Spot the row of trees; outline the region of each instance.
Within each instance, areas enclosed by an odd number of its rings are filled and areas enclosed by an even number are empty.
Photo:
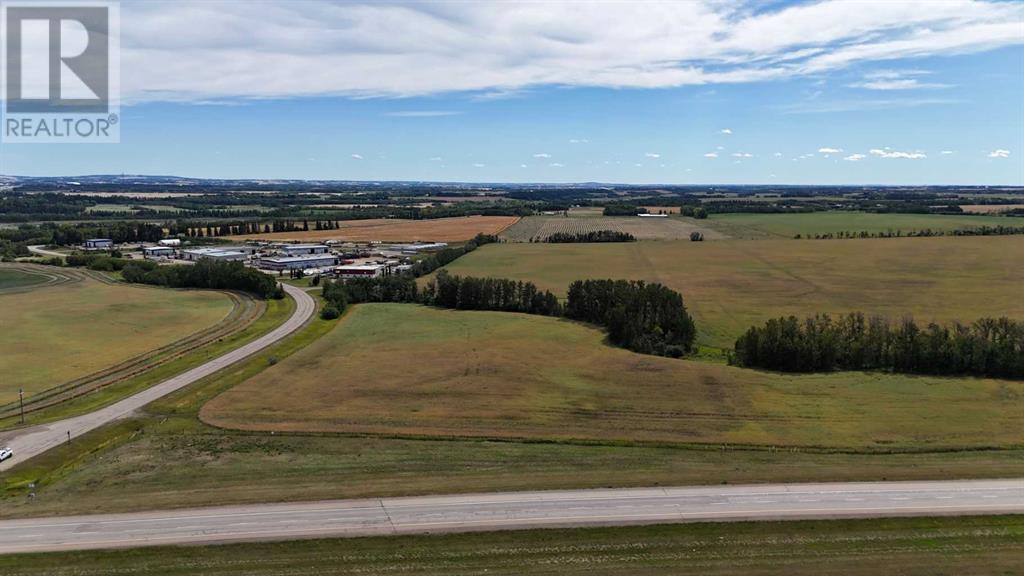
[[[824,313],[802,320],[792,316],[769,320],[764,326],[751,328],[735,342],[733,361],[736,365],[791,372],[809,372],[839,370],[878,370],[905,373],[952,375],[971,375],[1010,378],[1024,378],[1024,323],[1004,318],[983,318],[969,325],[954,323],[947,325],[932,323],[922,327],[908,317],[894,324],[881,317],[866,317],[861,313],[853,313],[834,319]]]
[[[180,265],[149,267],[141,263],[131,263],[124,266],[121,273],[125,281],[130,282],[177,288],[195,288],[237,290],[248,292],[260,297],[280,299],[284,297],[284,292],[274,278],[255,269],[244,266],[241,262],[225,262],[202,258],[193,265]]]
[[[326,282],[322,293],[331,311],[325,311],[324,318],[336,318],[350,303],[367,302],[412,302],[453,309],[516,312],[557,317],[561,316],[605,327],[612,343],[642,353],[679,357],[692,350],[696,332],[694,323],[686,309],[680,294],[659,284],[620,280],[587,280],[574,282],[570,287],[568,299],[564,307],[551,291],[541,291],[534,283],[504,279],[453,276],[442,270],[420,291],[412,275],[398,275],[387,277]]]
[[[696,335],[696,328],[680,294],[660,284],[640,281],[614,280],[579,280],[570,284],[565,311],[565,317],[607,327],[610,339],[613,343],[637,352],[678,357],[691,351]]]
[[[592,243],[615,242],[633,242],[637,240],[633,235],[626,232],[611,230],[597,230],[599,231],[582,232],[578,233],[558,232],[549,235],[544,241],[548,243]]]

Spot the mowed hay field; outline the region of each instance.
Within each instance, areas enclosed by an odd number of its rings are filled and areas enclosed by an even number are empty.
[[[781,214],[730,213],[710,215],[703,225],[715,228],[732,237],[741,238],[794,238],[798,233],[806,238],[819,234],[846,232],[857,233],[864,231],[871,233],[880,233],[902,231],[904,235],[909,232],[925,230],[944,231],[989,226],[1024,226],[1024,221],[1006,217],[975,215],[905,214],[836,211],[828,212]]]
[[[602,331],[570,321],[509,313],[442,310],[410,304],[363,304],[355,307],[332,331],[309,346],[210,401],[202,408],[201,419],[217,426],[250,430],[327,432],[619,442],[624,441],[891,450],[1020,446],[1024,440],[1024,416],[1021,412],[1024,383],[994,380],[916,377],[860,373],[785,375],[734,368],[719,364],[641,355],[605,345]]]
[[[681,292],[698,325],[698,341],[703,345],[731,348],[736,338],[749,327],[781,315],[807,316],[818,312],[837,314],[856,311],[898,318],[911,313],[919,322],[959,320],[969,322],[984,316],[1024,317],[1024,236],[994,236],[800,241],[786,240],[698,242],[681,241],[589,244],[499,244],[486,246],[453,262],[446,268],[453,274],[512,278],[532,281],[563,296],[572,280],[590,278],[622,278],[660,282]]]
[[[568,233],[573,234],[607,230],[629,233],[640,240],[668,240],[689,239],[691,232],[700,231],[707,240],[726,238],[724,233],[699,225],[697,220],[689,218],[614,217],[594,216],[570,217],[545,215],[525,217],[501,233],[502,238],[514,242],[528,242],[532,239],[542,240],[555,233]]]
[[[13,269],[0,268],[0,293],[5,291],[23,288],[47,282],[48,279],[44,275],[31,274]]]
[[[470,216],[461,217],[415,220],[383,219],[340,221],[338,230],[284,232],[233,236],[233,240],[251,240],[260,239],[280,241],[319,241],[330,240],[353,241],[466,241],[479,234],[498,234],[518,221],[520,217],[508,216]]]
[[[19,387],[29,395],[93,373],[179,340],[219,322],[229,314],[233,305],[227,296],[217,292],[179,291],[105,283],[86,277],[78,281],[8,294],[0,294],[0,398],[0,405],[17,399]]]

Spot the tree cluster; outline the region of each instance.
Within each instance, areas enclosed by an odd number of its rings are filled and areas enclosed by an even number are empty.
[[[603,212],[603,216],[636,216],[641,213],[646,213],[647,210],[634,205],[624,204],[609,204],[604,207]]]
[[[797,234],[794,239],[838,239],[871,238],[927,237],[944,236],[990,236],[1019,235],[1024,234],[1024,226],[1019,227],[1002,225],[992,226],[982,225],[984,226],[946,230],[925,228],[920,230],[913,230],[905,232],[901,230],[891,230],[880,232],[861,231],[857,232],[845,231],[814,234],[813,236],[809,234],[805,236]]]
[[[195,288],[236,290],[248,292],[262,298],[284,298],[283,290],[272,277],[257,270],[245,266],[240,262],[225,262],[208,259],[201,259],[192,265],[157,266],[148,270],[141,263],[131,262],[122,269],[122,277],[129,282],[177,288]]]
[[[584,232],[579,233],[557,232],[548,236],[544,241],[548,243],[593,243],[616,242],[633,242],[637,239],[631,234],[624,232],[612,230],[600,230],[596,231]]]
[[[836,319],[822,313],[802,321],[792,316],[769,320],[764,326],[751,328],[735,342],[733,361],[736,365],[791,372],[810,372],[840,370],[877,370],[904,373],[948,375],[969,375],[1024,379],[1024,323],[1004,318],[983,318],[970,325],[955,323],[944,325],[931,323],[921,328],[909,317],[895,324],[878,317],[867,318],[861,313],[852,313]]]
[[[540,291],[533,283],[506,279],[467,277],[462,277],[441,271],[430,282],[423,291],[422,302],[441,307],[466,310],[487,310],[524,313],[548,316],[561,316],[562,309],[556,296],[549,291]]]
[[[678,357],[691,351],[696,335],[695,325],[685,306],[680,294],[660,284],[621,280],[579,280],[570,284],[565,311],[565,317],[607,327],[611,342],[637,352]]]

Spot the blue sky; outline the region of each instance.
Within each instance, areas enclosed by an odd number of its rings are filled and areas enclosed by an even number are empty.
[[[30,175],[113,173],[171,174],[198,177],[550,182],[865,184],[1024,184],[1024,22],[1020,4],[994,2],[734,4],[619,5],[570,19],[571,5],[384,5],[268,3],[266,23],[240,3],[161,4],[122,3],[122,143],[105,145],[0,145],[0,173]],[[608,30],[617,22],[627,31]]]

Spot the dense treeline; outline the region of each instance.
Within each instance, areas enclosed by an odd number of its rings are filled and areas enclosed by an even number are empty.
[[[971,375],[1010,378],[1024,378],[1024,323],[1004,318],[983,318],[968,326],[958,323],[943,325],[932,323],[922,327],[909,318],[894,324],[883,318],[868,318],[859,312],[835,319],[823,314],[802,321],[793,316],[769,320],[763,327],[752,327],[736,341],[733,360],[736,365],[791,372],[808,372],[842,370],[879,370],[904,373],[948,375]]]
[[[637,239],[631,234],[624,232],[612,230],[599,230],[589,232],[577,233],[557,232],[548,236],[544,241],[550,243],[593,243],[616,242],[633,242]]]
[[[330,317],[336,317],[349,303],[366,302],[412,302],[452,309],[515,312],[569,318],[605,327],[612,343],[640,353],[679,357],[691,351],[696,334],[694,322],[686,309],[680,294],[661,285],[634,281],[593,280],[577,281],[571,285],[566,306],[562,306],[556,296],[549,291],[541,291],[534,283],[514,280],[455,276],[442,269],[422,290],[417,290],[415,279],[409,274],[378,278],[325,282],[323,296],[331,308]]]
[[[634,205],[620,204],[609,204],[604,207],[603,212],[603,216],[636,216],[642,213],[647,213],[647,210]]]
[[[695,325],[685,306],[680,294],[660,284],[621,280],[583,280],[573,282],[569,288],[565,312],[566,317],[607,327],[610,340],[616,344],[637,352],[678,357],[691,351],[696,335]]]
[[[179,265],[150,267],[134,262],[123,266],[122,275],[127,282],[138,283],[177,288],[198,288],[236,290],[245,291],[263,298],[284,298],[284,293],[282,289],[272,277],[255,269],[244,266],[241,262],[226,262],[202,259],[191,265]]]
[[[487,310],[524,313],[548,316],[561,316],[562,309],[557,297],[549,291],[540,291],[533,283],[506,279],[453,276],[442,270],[431,280],[423,291],[421,300],[425,303],[441,307],[466,310]]]
[[[500,242],[496,235],[478,234],[475,238],[458,247],[454,247],[446,248],[438,252],[416,262],[411,271],[415,277],[426,275],[452,262],[458,258],[475,250],[480,246],[487,244]]]

